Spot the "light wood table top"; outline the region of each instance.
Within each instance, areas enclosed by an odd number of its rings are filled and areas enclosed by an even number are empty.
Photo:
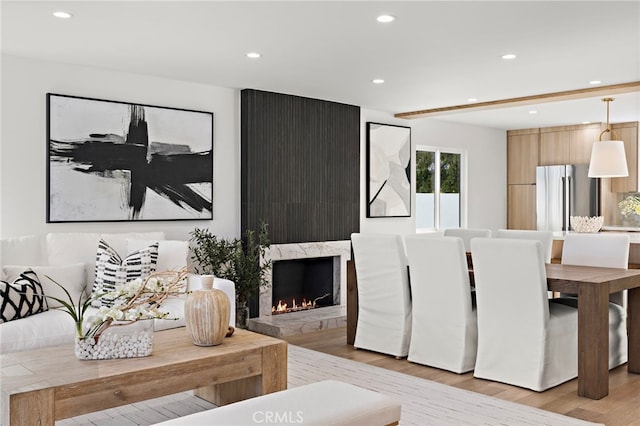
[[[195,346],[183,327],[154,333],[154,348],[151,356],[139,358],[82,361],[75,358],[73,344],[1,355],[1,373],[4,425],[54,425],[53,421],[192,389],[196,389],[196,394],[218,405],[285,389],[287,381],[287,345],[285,341],[243,330],[236,330],[235,334],[218,346],[206,347]]]

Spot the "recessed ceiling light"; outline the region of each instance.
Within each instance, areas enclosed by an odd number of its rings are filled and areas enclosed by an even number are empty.
[[[256,52],[251,52],[246,54],[247,57],[252,59],[256,59],[261,57],[261,54],[260,54]]]
[[[514,59],[516,58],[516,55],[514,54],[506,54],[502,56],[502,59],[507,59],[505,60]]]
[[[58,12],[54,12],[53,15],[54,16],[58,18],[65,19],[71,18],[73,15],[70,13],[62,11],[56,11]]]
[[[391,22],[395,20],[395,17],[391,15],[381,15],[377,17],[377,21],[383,23],[387,23]]]
[[[374,79],[373,78],[372,83],[377,84],[382,84],[386,81],[383,79]]]
[[[590,83],[588,84],[595,85],[603,83],[599,80],[593,80],[588,82]]]
[[[537,111],[535,110],[531,110],[530,109],[529,114],[537,114]]]
[[[476,102],[479,100],[476,98],[470,98],[466,100],[469,102]]]

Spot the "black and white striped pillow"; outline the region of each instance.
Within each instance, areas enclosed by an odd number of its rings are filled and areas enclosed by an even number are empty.
[[[2,323],[26,317],[48,310],[48,307],[42,286],[36,274],[31,269],[27,269],[16,279],[11,283],[4,281],[0,281],[0,323]]]
[[[109,307],[113,306],[113,299],[103,295],[105,294],[114,291],[119,284],[124,284],[137,278],[145,278],[155,271],[158,254],[158,244],[157,242],[130,254],[124,259],[105,241],[101,239],[98,245],[96,261],[96,277],[92,291],[92,306],[97,307],[105,306]]]

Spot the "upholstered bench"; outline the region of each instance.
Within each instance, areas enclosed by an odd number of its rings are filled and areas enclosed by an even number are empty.
[[[160,423],[161,426],[209,425],[297,424],[306,425],[364,425],[369,426],[397,425],[400,419],[401,405],[398,400],[376,392],[338,381],[327,380],[257,397]]]

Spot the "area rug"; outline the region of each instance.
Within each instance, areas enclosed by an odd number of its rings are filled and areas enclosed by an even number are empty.
[[[511,425],[585,426],[596,424],[449,386],[397,372],[295,346],[288,345],[288,387],[294,387],[322,380],[335,379],[389,395],[400,400],[402,404],[401,425],[421,425]],[[57,425],[115,426],[138,425],[147,425],[216,407],[196,397],[190,391],[60,421]]]

